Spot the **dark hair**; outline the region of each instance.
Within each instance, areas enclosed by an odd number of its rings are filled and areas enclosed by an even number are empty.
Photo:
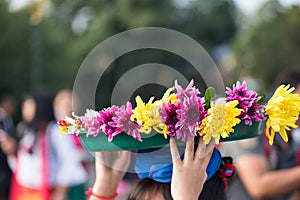
[[[206,181],[203,187],[203,189],[200,195],[199,200],[226,200],[225,188],[224,183],[222,180],[222,175],[221,175],[218,170],[208,181]]]
[[[2,94],[0,98],[0,105],[4,103],[9,102],[15,104],[16,102],[16,101],[15,97],[10,94],[6,93],[4,94]]]
[[[154,194],[162,194],[165,200],[171,200],[172,198],[171,196],[170,183],[161,183],[149,178],[144,178],[146,179],[141,179],[138,183],[131,191],[127,199],[130,200],[151,200]]]
[[[274,88],[276,88],[281,85],[284,84],[286,85],[289,84],[293,87],[297,87],[300,83],[300,69],[298,68],[292,68],[294,69],[289,69],[283,72],[278,78],[274,85]]]
[[[165,200],[172,200],[170,183],[161,183],[148,178],[139,181],[137,185],[132,189],[129,195],[127,200],[150,200],[152,196],[159,193],[162,194]],[[218,172],[215,173],[209,180],[204,183],[203,189],[198,199],[201,200],[226,200],[225,189],[224,184],[222,180],[222,175]]]
[[[33,120],[29,123],[29,127],[35,131],[38,131],[45,128],[50,122],[54,120],[53,101],[53,99],[51,95],[44,93],[36,93],[32,95],[25,98],[26,99],[33,99],[36,107],[34,116]]]

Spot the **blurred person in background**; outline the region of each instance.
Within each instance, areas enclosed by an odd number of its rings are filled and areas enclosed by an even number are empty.
[[[72,97],[73,94],[71,89],[66,88],[62,88],[64,89],[59,90],[56,95],[54,99],[54,114],[57,121],[65,118],[67,116],[71,118],[73,109],[72,106],[77,104],[78,103],[76,97],[74,100]],[[89,174],[90,177],[95,177],[94,170],[94,160],[92,156],[86,151],[83,148],[80,142],[79,137],[73,134],[69,136],[72,137],[75,145],[76,146],[77,154]],[[128,173],[130,174],[126,174],[125,179],[121,180],[118,188],[118,193],[121,195],[125,195],[129,192],[130,186],[126,179],[130,179],[132,174]],[[93,181],[94,180],[90,179],[88,185],[92,185]]]
[[[78,99],[73,99],[73,95],[72,90],[67,88],[62,88],[64,89],[61,89],[57,92],[53,102],[54,114],[56,121],[63,119],[67,116],[68,117],[72,117],[72,115],[73,107],[72,109],[73,104],[77,103],[78,102],[73,102],[77,100]],[[84,150],[80,142],[79,137],[73,134],[67,137],[71,137],[74,144],[76,155],[88,173],[89,165],[89,161],[93,160],[91,156]],[[83,194],[85,189],[85,184],[82,184],[72,188],[73,193],[80,192]],[[57,129],[57,134],[59,131],[59,129]],[[78,198],[76,199],[80,200],[82,199]]]
[[[290,199],[292,195],[294,199],[300,199],[300,198],[296,198],[297,192],[300,188],[300,166],[297,162],[297,153],[299,149],[300,140],[297,145],[296,138],[299,138],[299,128],[293,130],[288,133],[289,140],[286,144],[277,133],[275,137],[274,143],[271,147],[264,135],[259,137],[242,141],[227,142],[222,144],[221,151],[223,155],[231,155],[234,159],[234,164],[237,172],[236,176],[232,178],[227,194],[228,199],[241,199],[245,200],[250,199],[273,199],[279,200]],[[294,93],[300,94],[300,68],[284,72],[277,80],[274,85],[277,87],[282,84],[289,84],[293,87],[296,87]],[[297,125],[300,125],[300,120],[298,120]]]
[[[0,129],[1,135],[5,135],[7,134],[11,136],[12,137],[14,137],[15,133],[15,129],[14,124],[12,118],[13,113],[14,115],[16,105],[16,101],[14,97],[8,94],[3,94],[5,95],[1,95],[0,102]],[[7,200],[9,195],[9,191],[12,173],[8,165],[6,156],[3,152],[1,148],[0,149],[0,175],[1,173],[0,180],[0,200]]]
[[[66,116],[71,117],[72,117],[72,104],[73,106],[72,97],[72,90],[65,88],[58,91],[54,99],[53,108],[54,106],[54,115],[56,120],[58,121],[65,118]],[[71,137],[72,137],[77,150],[79,155],[83,160],[86,155],[86,151],[82,148],[79,138],[77,136],[72,134]]]
[[[74,144],[72,138],[60,136],[58,132],[58,127],[54,119],[52,98],[48,94],[38,93],[31,96],[27,96],[24,100],[22,106],[22,114],[23,120],[17,127],[17,142],[18,144],[14,150],[6,148],[14,141],[9,137],[2,137],[1,145],[7,154],[9,159],[9,163],[14,173],[14,177],[12,186],[10,200],[17,200],[25,199],[36,200],[62,200],[73,199],[68,197],[70,187],[82,184],[86,181],[86,173],[76,155]],[[85,197],[83,191],[81,198],[79,194],[75,195],[81,199]]]

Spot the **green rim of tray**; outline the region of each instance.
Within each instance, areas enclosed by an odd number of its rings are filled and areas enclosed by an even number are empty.
[[[144,141],[140,142],[125,133],[124,132],[114,137],[111,142],[108,141],[108,137],[104,134],[100,133],[96,136],[91,136],[87,137],[85,132],[80,132],[79,136],[81,143],[86,150],[94,152],[97,151],[102,151],[125,150],[137,150],[142,149],[161,148],[165,146],[169,143],[169,136],[166,140],[163,135],[155,132],[152,132],[148,135],[143,134],[143,140]],[[246,139],[256,137],[264,133],[265,126],[265,122],[253,122],[252,126],[247,126],[242,122],[234,128],[234,132],[230,134],[229,138],[221,138],[219,142],[223,142],[232,141]],[[178,145],[185,145],[182,141],[177,140]],[[199,137],[196,137],[196,142],[198,141]]]

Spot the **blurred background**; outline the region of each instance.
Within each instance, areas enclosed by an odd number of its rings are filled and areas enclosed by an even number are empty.
[[[131,0],[9,0],[0,0],[0,96],[8,94],[14,98],[8,98],[17,108],[8,114],[12,117],[14,126],[22,119],[19,105],[26,94],[42,89],[53,94],[63,88],[72,88],[78,70],[84,59],[94,47],[109,37],[126,30],[141,27],[151,26],[169,28],[186,34],[201,44],[209,53],[219,68],[226,85],[232,84],[238,80],[247,80],[249,88],[265,93],[269,93],[276,78],[282,72],[289,68],[300,68],[300,0],[254,0],[250,1],[238,0],[155,0],[149,1]],[[112,89],[122,74],[135,66],[151,62],[164,64],[176,68],[189,65],[182,58],[167,52],[151,49],[130,52],[116,60],[106,71],[106,75],[101,78],[102,85],[101,92],[108,95],[106,99],[96,99],[99,109],[110,104],[110,97]],[[187,70],[186,74],[193,78],[193,71]],[[145,86],[144,90],[152,92],[153,88]],[[140,90],[135,93],[144,92]]]
[[[54,92],[63,87],[72,87],[78,69],[83,60],[94,47],[107,38],[122,31],[138,27],[151,26],[164,27],[180,31],[198,41],[210,54],[219,67],[226,84],[230,84],[238,80],[247,79],[251,87],[265,92],[269,90],[275,77],[283,70],[287,68],[300,66],[300,3],[296,0],[259,0],[253,1],[231,0],[183,0],[148,1],[128,0],[119,1],[77,0],[1,0],[0,8],[0,93],[10,93],[20,99],[27,93],[39,88],[45,88]],[[118,79],[118,73],[123,73],[122,68],[130,67],[149,62],[157,62],[170,65],[177,65],[182,61],[174,55],[165,56],[161,53],[136,51],[133,55],[124,56],[114,63],[111,69],[117,68],[120,72],[114,73]],[[109,78],[107,81],[108,91],[113,79]]]

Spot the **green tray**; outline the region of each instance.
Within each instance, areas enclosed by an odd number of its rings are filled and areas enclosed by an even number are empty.
[[[124,150],[134,150],[143,149],[160,148],[166,146],[169,142],[169,138],[165,139],[163,135],[152,131],[149,135],[142,135],[147,137],[146,138],[142,138],[144,142],[140,142],[125,133],[122,133],[114,137],[112,141],[110,142],[105,134],[99,134],[95,137],[92,136],[86,137],[86,132],[81,132],[79,136],[81,143],[86,150],[91,151],[101,151]],[[233,133],[231,133],[230,137],[226,138],[221,138],[220,142],[225,142],[230,141],[239,140],[256,137],[257,136],[263,134],[265,127],[265,122],[261,122],[259,123],[255,122],[250,126],[245,125],[242,121],[242,123],[236,126]],[[177,140],[178,145],[185,145],[182,141]],[[196,137],[196,142],[198,141],[199,137]]]

